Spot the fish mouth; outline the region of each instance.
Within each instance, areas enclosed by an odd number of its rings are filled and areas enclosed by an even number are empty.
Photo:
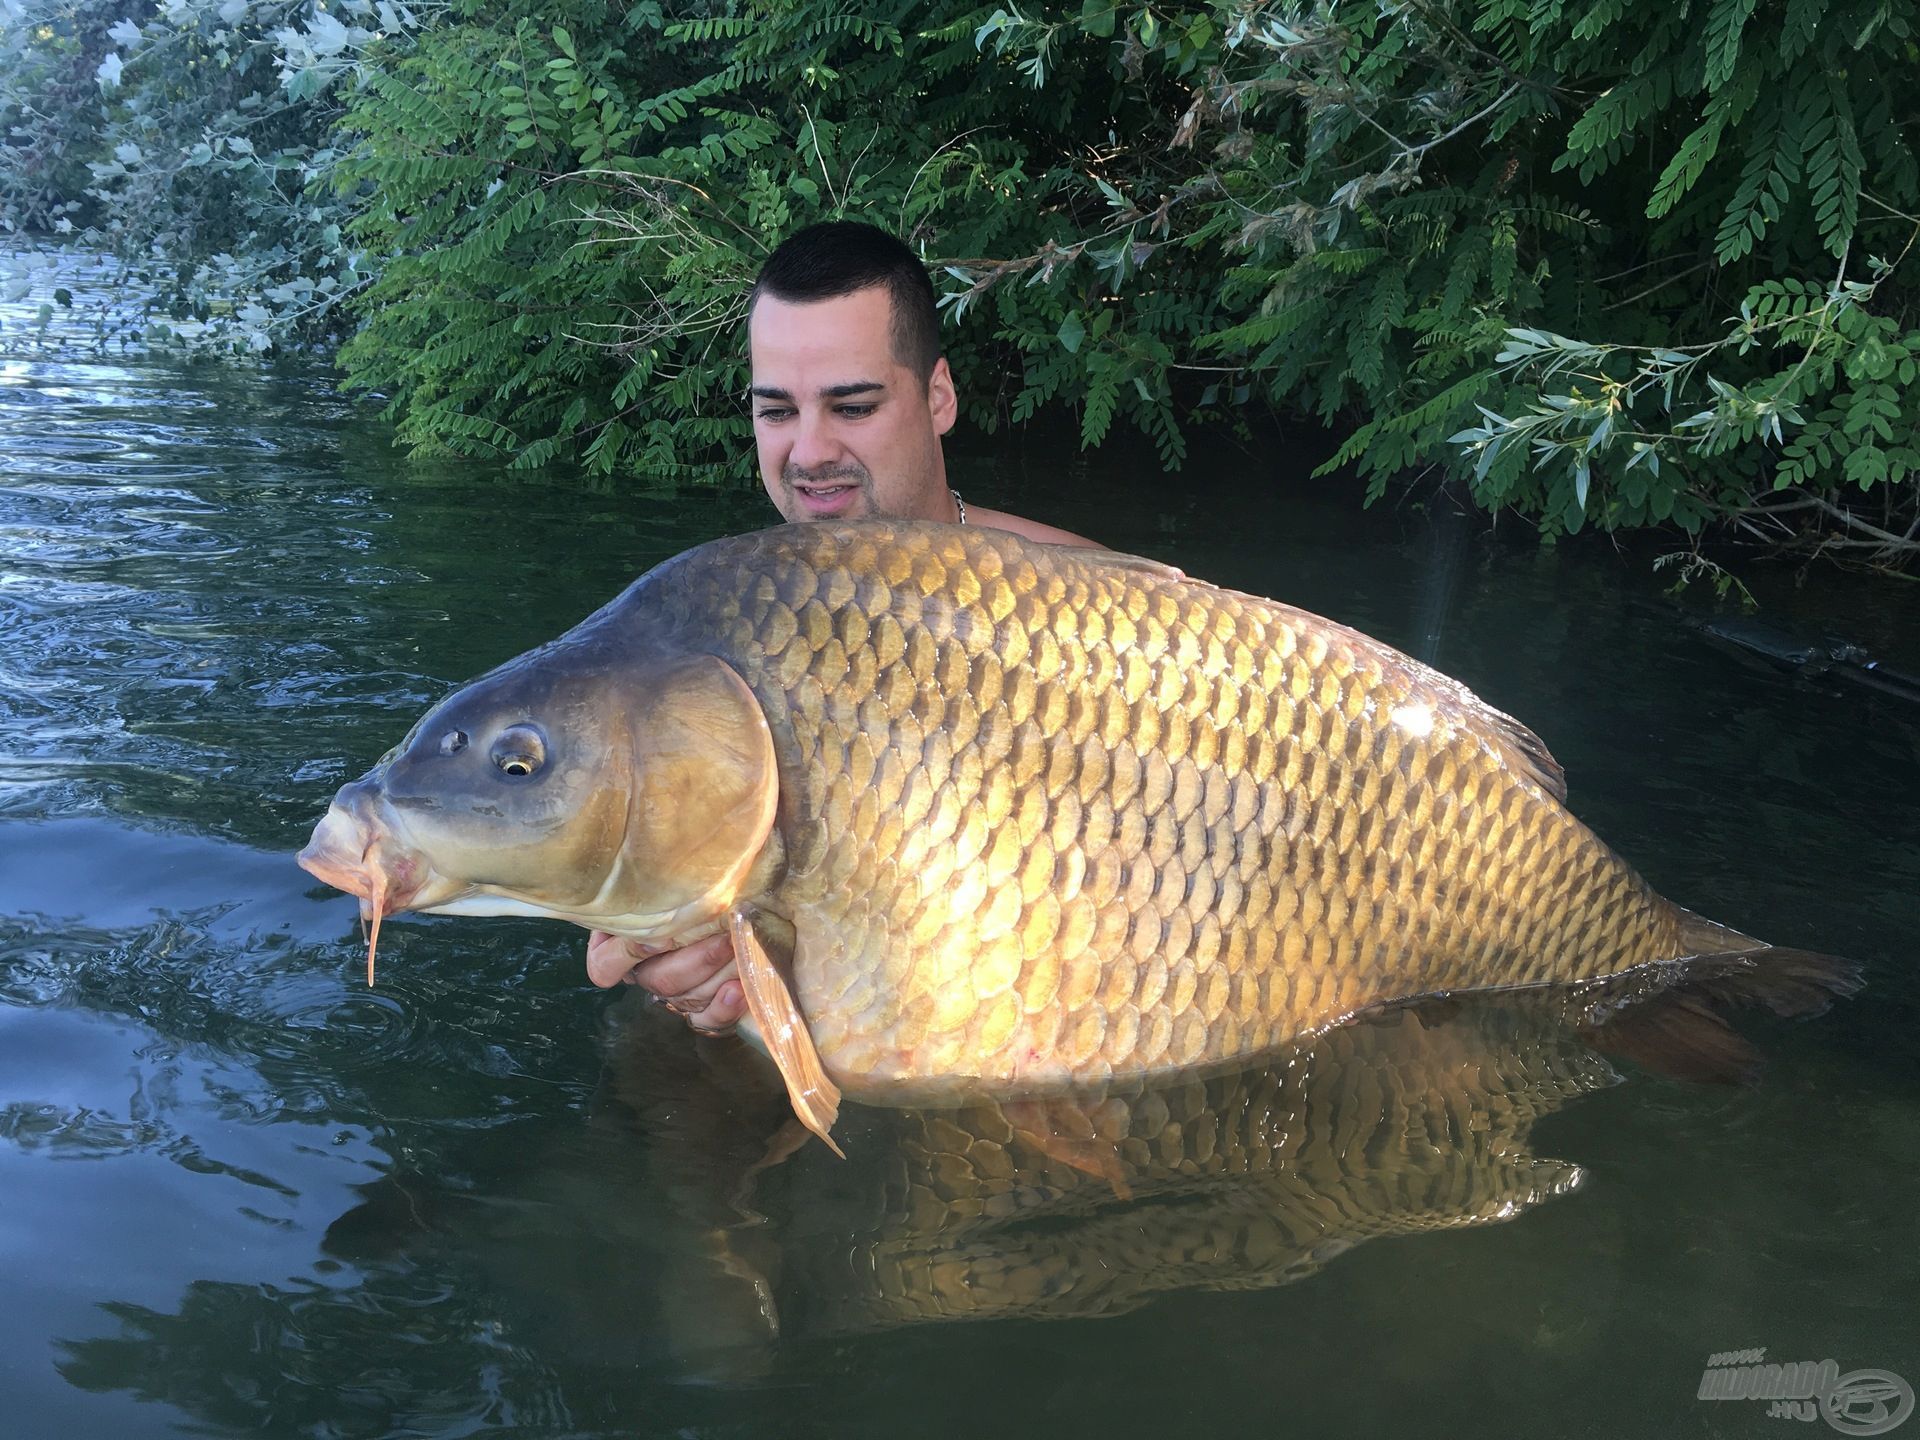
[[[370,925],[367,962],[368,986],[374,985],[375,961],[381,921],[388,915],[414,908],[430,874],[430,868],[385,826],[335,802],[296,858],[299,865],[320,880],[358,898],[361,921]]]
[[[363,912],[376,907],[383,916],[410,908],[427,878],[428,868],[388,827],[371,822],[335,803],[296,858],[299,865],[320,880],[361,899]]]

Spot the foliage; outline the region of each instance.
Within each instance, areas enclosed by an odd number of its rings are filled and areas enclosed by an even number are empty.
[[[64,235],[134,263],[131,277],[150,298],[146,313],[112,317],[196,348],[250,353],[339,333],[342,301],[366,283],[368,261],[346,245],[340,229],[352,206],[309,193],[309,182],[338,158],[329,138],[338,113],[331,91],[357,73],[357,53],[380,34],[404,34],[420,22],[414,12],[388,1],[337,0],[332,8],[306,0],[164,0],[156,7],[123,0],[0,0],[0,116],[12,143],[0,151],[0,211],[7,229]]]
[[[1694,532],[1712,515],[1780,518],[1771,490],[1885,489],[1874,501],[1916,519],[1920,405],[1901,400],[1920,347],[1911,276],[1898,273],[1920,227],[1920,174],[1896,104],[1913,63],[1913,5],[1871,0],[1796,0],[1762,11],[1750,0],[1660,6],[1625,0],[1233,5],[1151,36],[1142,10],[1125,20],[1146,67],[1193,75],[1193,98],[1166,141],[1219,183],[1196,233],[1218,247],[1230,299],[1251,313],[1207,340],[1276,398],[1367,417],[1334,462],[1356,462],[1376,496],[1392,474],[1429,463],[1462,473],[1483,506],[1520,508],[1547,532],[1671,522]],[[1910,541],[1807,494],[1787,502],[1853,529],[1823,542],[1895,560]]]
[[[8,232],[70,233],[83,204],[81,197],[89,178],[85,163],[97,153],[89,137],[98,120],[97,87],[92,69],[107,46],[106,23],[98,15],[75,9],[64,15],[11,0],[0,0],[0,137],[0,228]]]
[[[1083,439],[1095,445],[1122,413],[1176,465],[1185,451],[1173,375],[1205,330],[1225,322],[1216,276],[1198,256],[1156,265],[1151,282],[1132,284],[1147,246],[1088,240],[1113,202],[1083,176],[1118,131],[1154,125],[1156,87],[1136,85],[1092,53],[1037,92],[1007,64],[981,64],[974,11],[903,3],[850,14],[818,5],[764,4],[675,16],[648,3],[602,10],[576,5],[560,25],[541,7],[477,10],[424,36],[414,52],[356,93],[347,121],[366,141],[338,175],[376,197],[352,232],[367,249],[394,257],[364,300],[365,324],[341,356],[353,381],[388,394],[405,439],[424,448],[513,455],[524,465],[572,454],[593,467],[662,470],[749,461],[739,318],[758,261],[787,231],[817,218],[867,217],[917,242],[963,286],[950,299],[947,347],[970,418],[989,429],[1064,400],[1080,407]],[[1026,285],[974,279],[966,259],[1030,252]]]
[[[403,250],[407,225],[435,239],[388,270],[348,359],[359,380],[387,390],[415,442],[544,457],[583,446],[596,464],[690,463],[742,444],[737,305],[758,254],[789,227],[824,215],[861,214],[909,234],[942,270],[955,366],[975,419],[988,426],[1069,404],[1089,445],[1129,422],[1178,464],[1185,422],[1236,413],[1253,397],[1365,420],[1342,451],[1378,492],[1393,474],[1434,463],[1464,473],[1481,503],[1530,513],[1546,532],[1673,521],[1690,532],[1771,488],[1912,487],[1915,417],[1900,386],[1918,346],[1904,260],[1920,190],[1894,99],[1911,57],[1911,0],[1795,0],[1764,12],[1749,0],[1674,7],[1639,0],[1265,3],[1243,0],[1177,9],[1100,1],[1045,10],[926,5],[850,14],[811,0],[758,0],[687,11],[572,11],[564,29],[528,13],[471,15],[357,100],[353,122],[369,141],[348,173],[392,200],[357,232],[372,251]]]
[[[313,183],[260,187],[252,166],[220,172],[232,201],[195,200],[196,216],[246,212],[262,236],[335,235],[334,295],[353,293],[357,329],[341,355],[351,382],[384,396],[408,443],[425,450],[509,455],[525,465],[571,455],[600,470],[744,467],[740,306],[757,261],[784,232],[815,218],[857,215],[905,234],[940,275],[950,354],[970,418],[987,428],[1067,407],[1090,447],[1129,425],[1178,466],[1187,425],[1237,419],[1263,401],[1358,425],[1339,454],[1378,496],[1392,477],[1435,467],[1461,475],[1483,505],[1526,513],[1547,533],[1670,522],[1693,534],[1719,517],[1775,539],[1814,520],[1834,547],[1901,564],[1920,530],[1920,403],[1907,399],[1920,344],[1908,256],[1920,224],[1920,176],[1900,107],[1914,59],[1916,0],[1214,0],[1179,6],[1108,0],[1059,5],[884,4],[851,10],[814,0],[687,0],[487,6],[465,0],[421,16],[340,0],[358,32],[343,40],[302,4],[308,55],[248,9],[226,40],[203,20],[217,0],[170,0],[139,33],[188,36],[179,52],[255,56],[207,113],[209,163],[247,92],[286,130],[273,152]],[[94,181],[91,204],[164,213],[177,202],[113,173]],[[202,255],[235,221],[160,241],[168,256]],[[38,54],[100,65],[86,27]],[[155,105],[116,101],[116,125],[154,124]]]
[[[1897,537],[1818,496],[1844,484],[1890,514],[1913,511],[1920,463],[1920,410],[1899,400],[1920,356],[1912,277],[1897,273],[1920,230],[1920,172],[1893,98],[1912,64],[1912,7],[1791,2],[1762,12],[1749,0],[1716,0],[1702,8],[1582,16],[1548,54],[1570,79],[1568,42],[1607,45],[1606,87],[1555,140],[1554,185],[1571,175],[1597,196],[1603,177],[1637,169],[1652,185],[1625,189],[1643,213],[1608,215],[1613,240],[1594,249],[1604,273],[1583,272],[1582,294],[1524,313],[1508,310],[1489,376],[1498,398],[1480,398],[1478,421],[1450,437],[1470,455],[1477,495],[1488,505],[1519,499],[1552,526],[1639,525],[1671,518],[1691,532],[1716,513],[1770,539],[1786,533],[1778,518],[1792,511],[1835,519],[1847,530],[1820,543],[1899,563],[1915,531]],[[1597,308],[1582,302],[1625,280],[1636,292]],[[1779,503],[1766,497],[1788,489],[1810,492]]]

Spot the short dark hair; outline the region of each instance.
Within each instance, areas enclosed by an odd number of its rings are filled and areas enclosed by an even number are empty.
[[[749,298],[748,315],[763,293],[791,303],[808,303],[842,297],[877,285],[889,292],[893,356],[925,382],[941,355],[938,314],[933,286],[924,265],[900,239],[873,225],[850,221],[828,221],[805,227],[785,239],[764,262]]]

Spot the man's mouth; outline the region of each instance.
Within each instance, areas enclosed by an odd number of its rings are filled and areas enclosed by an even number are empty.
[[[813,516],[839,514],[857,504],[863,490],[861,482],[858,478],[836,478],[813,481],[790,481],[792,491],[801,507]]]

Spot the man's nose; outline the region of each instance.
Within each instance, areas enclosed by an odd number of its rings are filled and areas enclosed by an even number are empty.
[[[789,461],[800,469],[811,472],[838,462],[844,457],[831,414],[825,412],[803,413],[794,419],[797,429]]]

